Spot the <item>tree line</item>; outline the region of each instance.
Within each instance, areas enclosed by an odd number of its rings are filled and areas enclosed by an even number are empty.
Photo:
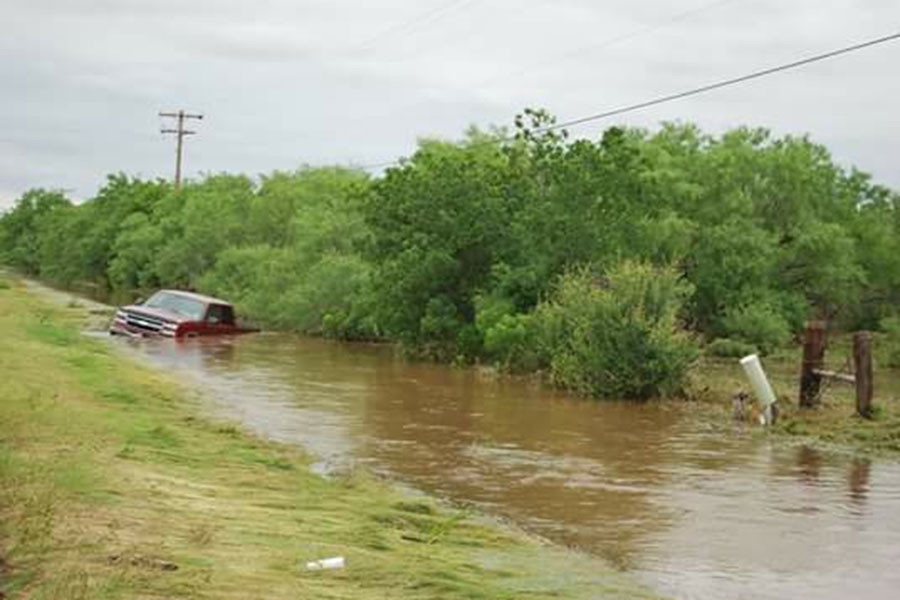
[[[771,350],[789,343],[809,318],[824,318],[842,328],[900,331],[900,195],[855,169],[841,168],[825,148],[804,137],[775,137],[765,129],[739,128],[714,137],[689,124],[665,124],[657,130],[612,127],[597,140],[570,140],[545,111],[526,110],[510,130],[469,130],[461,141],[422,140],[414,154],[376,177],[347,167],[307,168],[258,177],[217,173],[188,183],[178,192],[165,182],[113,174],[95,197],[76,205],[56,190],[30,189],[0,219],[0,261],[62,286],[91,285],[118,298],[138,296],[158,287],[186,288],[230,298],[246,316],[267,327],[347,339],[394,340],[409,353],[438,360],[491,363],[516,371],[545,370],[558,384],[590,395],[642,398],[679,391],[701,344],[723,356]]]

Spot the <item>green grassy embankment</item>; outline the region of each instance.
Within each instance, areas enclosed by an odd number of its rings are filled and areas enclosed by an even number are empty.
[[[297,449],[260,440],[231,425],[207,420],[189,391],[162,376],[118,357],[109,344],[78,333],[87,312],[76,305],[54,306],[0,273],[0,557],[0,596],[33,600],[132,598],[367,598],[646,598],[654,595],[593,558],[550,545],[422,498],[411,498],[360,473],[327,479],[309,471],[307,458]],[[304,569],[306,560],[345,555],[347,569],[313,572]]]

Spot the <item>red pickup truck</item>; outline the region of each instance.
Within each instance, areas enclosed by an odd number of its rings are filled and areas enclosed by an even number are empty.
[[[110,334],[138,337],[157,335],[174,338],[243,333],[256,330],[240,326],[237,322],[232,304],[223,300],[194,293],[174,290],[161,290],[142,303],[122,307],[117,310],[109,329]]]

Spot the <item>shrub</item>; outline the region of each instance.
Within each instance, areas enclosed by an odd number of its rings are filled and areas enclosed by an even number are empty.
[[[534,315],[534,324],[542,358],[549,366],[552,377],[558,384],[584,394],[600,397],[643,399],[675,393],[682,389],[689,368],[697,354],[696,346],[684,330],[679,327],[678,314],[693,289],[671,269],[654,267],[643,263],[623,262],[608,271],[604,279],[598,279],[586,268],[575,270],[562,276],[552,297],[538,307]]]
[[[370,330],[368,322],[361,313],[360,306],[369,283],[369,266],[355,255],[325,253],[321,259],[304,272],[295,276],[295,283],[284,295],[280,310],[295,329],[307,333],[317,334],[346,339],[371,338],[375,332]]]
[[[884,333],[883,344],[884,350],[883,354],[885,358],[886,366],[893,368],[900,368],[900,317],[888,317],[881,320],[880,325],[880,329]]]
[[[513,371],[533,371],[539,367],[534,345],[535,338],[531,315],[517,313],[513,302],[503,297],[494,295],[476,297],[476,314],[475,325],[482,338],[482,356],[502,368]]]
[[[757,352],[756,346],[737,340],[726,338],[718,338],[708,344],[705,350],[708,355],[720,357],[733,358],[740,358]]]
[[[784,345],[790,340],[791,334],[790,326],[787,320],[779,310],[767,301],[756,301],[743,304],[733,309],[728,310],[723,321],[724,328],[730,337],[756,346],[762,354],[767,354],[779,347]]]
[[[457,352],[456,363],[469,363],[473,361],[482,354],[483,344],[483,336],[474,324],[469,323],[460,327],[456,337],[456,346]]]
[[[347,339],[368,339],[377,337],[377,332],[368,315],[371,311],[364,306],[369,285],[369,265],[355,255],[327,252],[309,266],[301,264],[291,249],[275,248],[267,246],[253,246],[226,250],[219,255],[216,265],[201,278],[199,287],[202,291],[229,298],[237,304],[242,315],[264,326]]]
[[[484,338],[484,352],[500,366],[511,371],[533,371],[540,367],[540,360],[534,344],[535,340],[535,333],[532,315],[517,314],[519,315],[505,315],[495,324],[486,331]]]
[[[419,323],[419,340],[418,347],[408,347],[406,351],[424,358],[448,361],[454,360],[458,355],[457,341],[463,322],[454,303],[447,297],[442,295],[431,298],[427,301],[426,310]]]

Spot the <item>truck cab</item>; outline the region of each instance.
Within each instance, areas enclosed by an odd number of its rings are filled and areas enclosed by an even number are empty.
[[[224,300],[191,292],[176,290],[160,290],[144,302],[121,307],[117,310],[109,329],[110,334],[134,337],[160,336],[175,338],[244,333],[255,330],[240,326],[236,319],[233,305]]]

